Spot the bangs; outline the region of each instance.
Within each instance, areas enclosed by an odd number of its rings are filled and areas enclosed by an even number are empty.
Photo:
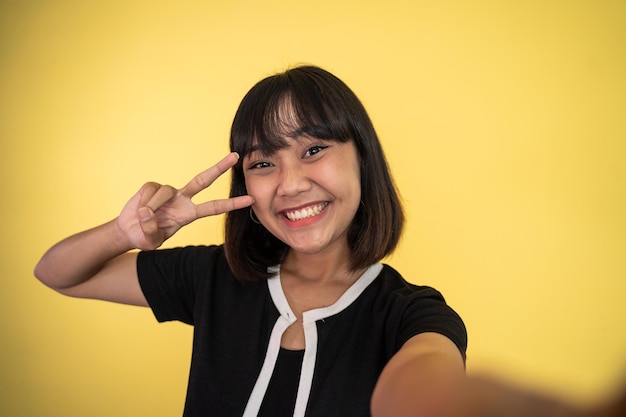
[[[348,111],[352,107],[346,101],[345,95],[328,93],[338,90],[321,85],[329,81],[309,76],[301,77],[291,72],[283,75],[262,80],[245,96],[235,116],[231,131],[231,149],[244,157],[254,150],[268,155],[288,146],[287,139],[295,139],[299,137],[308,137],[345,142],[355,138],[355,130]]]

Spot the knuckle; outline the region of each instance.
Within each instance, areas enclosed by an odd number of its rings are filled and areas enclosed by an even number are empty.
[[[194,177],[193,181],[199,189],[203,189],[210,185],[209,181],[203,175],[199,175],[195,177]]]
[[[212,201],[211,202],[211,206],[213,213],[217,214],[221,213],[221,208],[219,202],[220,201],[214,200]]]
[[[141,190],[144,192],[149,191],[156,192],[159,188],[160,186],[161,185],[155,182],[147,182],[142,186]]]
[[[175,187],[169,185],[166,185],[162,186],[162,190],[163,189],[165,194],[171,196],[175,195],[178,191]]]

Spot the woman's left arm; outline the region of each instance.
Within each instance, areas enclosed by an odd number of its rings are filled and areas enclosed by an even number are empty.
[[[465,372],[464,360],[457,346],[447,337],[437,333],[423,333],[412,337],[402,347],[391,359],[381,373],[371,399],[371,411],[372,417],[399,417],[432,416],[447,415],[450,399],[457,390],[460,384],[464,384]]]
[[[469,377],[465,376],[464,362],[456,345],[445,336],[435,333],[423,333],[410,338],[387,364],[380,376],[371,399],[371,417],[622,417],[626,416],[626,389],[619,390],[616,398],[584,408],[563,401],[555,396],[515,386],[496,379]]]

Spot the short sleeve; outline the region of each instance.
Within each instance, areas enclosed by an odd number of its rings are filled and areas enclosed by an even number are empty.
[[[222,250],[220,246],[194,246],[190,247],[139,252],[137,260],[137,271],[141,288],[157,320],[161,322],[175,320],[194,325],[194,317],[195,305],[199,286],[206,286],[206,281],[211,279],[216,269],[216,259]]]
[[[394,352],[398,351],[406,342],[414,336],[422,333],[431,332],[442,334],[451,340],[458,348],[465,360],[468,340],[465,324],[459,315],[446,301],[441,293],[432,287],[412,284],[407,281],[394,269],[390,265],[385,265],[378,279],[378,287],[380,303],[386,311],[386,325],[388,332],[386,336],[390,344],[389,348]]]
[[[428,332],[433,332],[441,334],[447,337],[454,342],[465,360],[468,340],[467,337],[467,331],[463,321],[457,312],[448,305],[441,293],[434,289],[426,286],[418,287],[413,286],[413,291],[405,296],[404,305],[399,333],[399,343],[403,344],[412,337],[418,334]]]

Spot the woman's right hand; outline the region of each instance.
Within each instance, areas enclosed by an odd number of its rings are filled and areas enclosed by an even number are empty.
[[[137,253],[129,250],[134,249],[150,250],[157,248],[183,226],[199,218],[222,213],[252,205],[253,197],[246,196],[210,201],[196,204],[191,200],[197,193],[211,185],[217,178],[237,163],[238,155],[232,152],[214,166],[199,174],[180,190],[154,183],[147,183],[140,190],[125,206],[117,219],[66,238],[48,250],[35,267],[34,275],[45,284],[61,293],[74,297],[93,298],[135,305],[148,305],[139,284],[136,269]]]
[[[116,225],[120,232],[128,238],[130,245],[134,248],[145,250],[156,249],[181,228],[199,218],[218,214],[250,206],[254,201],[252,197],[247,195],[231,198],[207,201],[197,204],[191,200],[194,196],[211,185],[219,177],[237,163],[239,156],[235,153],[230,153],[215,165],[197,175],[186,185],[179,190],[167,185],[162,185],[152,182],[144,184],[139,191],[125,206],[117,220]]]

